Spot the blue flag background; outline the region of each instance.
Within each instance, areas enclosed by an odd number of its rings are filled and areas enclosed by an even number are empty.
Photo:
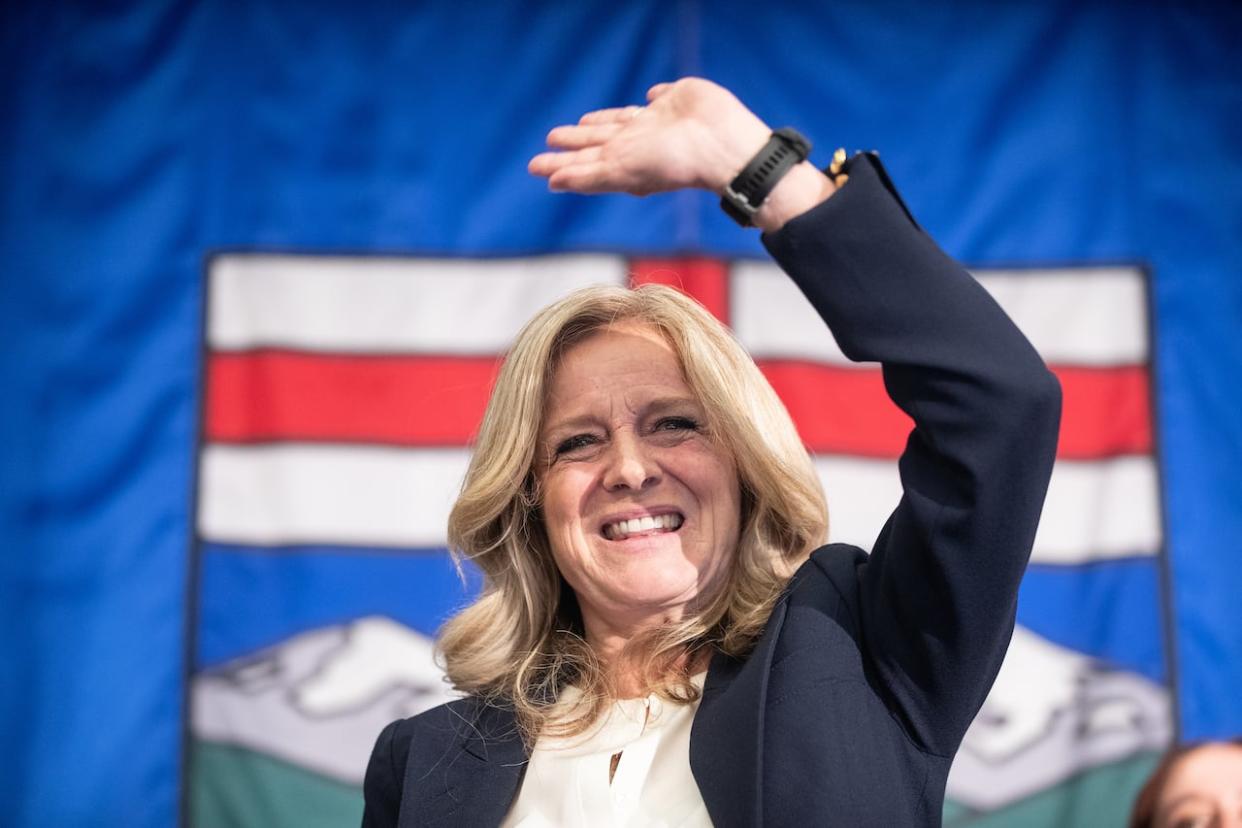
[[[734,227],[709,197],[695,193],[646,198],[551,196],[524,169],[548,128],[599,106],[638,102],[651,83],[693,73],[727,85],[772,125],[793,124],[819,143],[813,159],[825,164],[832,146],[877,147],[922,225],[954,256],[978,266],[1054,266],[1131,262],[1151,273],[1156,404],[1172,638],[1165,643],[1182,739],[1242,734],[1242,630],[1237,607],[1242,578],[1242,117],[1242,10],[1228,6],[1109,3],[862,3],[756,5],[683,1],[656,3],[303,3],[12,3],[0,11],[0,332],[0,646],[7,672],[0,684],[0,822],[13,825],[172,825],[179,817],[186,780],[188,678],[211,641],[199,641],[200,578],[221,580],[236,570],[197,568],[194,537],[206,272],[220,250],[491,256],[569,250],[757,256],[758,239]]]

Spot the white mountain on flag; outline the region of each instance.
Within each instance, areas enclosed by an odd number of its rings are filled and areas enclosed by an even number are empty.
[[[453,697],[433,659],[430,639],[388,618],[371,617],[298,635],[253,657],[238,660],[199,676],[194,685],[194,730],[199,739],[245,747],[344,782],[360,785],[374,739],[386,722],[414,714]],[[1090,768],[1165,745],[1170,737],[1167,693],[1162,687],[1133,673],[1111,670],[1084,655],[1050,642],[1019,626],[996,684],[956,758],[949,784],[949,796],[970,807],[986,810],[1002,807]]]
[[[1148,750],[1161,751],[1171,738],[1168,690],[1137,674],[1109,669],[1090,657],[1051,642],[1018,625],[995,684],[957,754],[948,782],[948,795],[964,805],[981,810],[994,810],[1054,785],[1082,771]]]
[[[295,636],[274,647],[199,675],[193,683],[193,729],[198,739],[248,748],[345,782],[360,785],[371,749],[382,727],[394,719],[413,715],[453,697],[432,657],[432,642],[425,636],[385,617],[369,617],[344,625],[323,628]]]

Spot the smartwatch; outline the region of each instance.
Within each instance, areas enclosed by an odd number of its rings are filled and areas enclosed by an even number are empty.
[[[766,144],[725,188],[721,197],[721,208],[742,227],[753,226],[753,218],[776,185],[787,172],[808,157],[812,145],[805,137],[790,127],[784,127],[774,131]]]

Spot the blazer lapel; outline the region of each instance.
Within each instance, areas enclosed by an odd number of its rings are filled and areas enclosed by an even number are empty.
[[[528,755],[512,711],[489,706],[476,701],[472,707],[462,711],[456,731],[456,747],[442,759],[443,766],[435,777],[443,781],[432,790],[417,791],[411,803],[409,796],[404,799],[399,822],[401,827],[462,825],[467,826],[499,825],[515,798],[527,765]]]
[[[748,658],[742,661],[718,653],[712,658],[699,707],[692,725],[690,751],[691,769],[713,822],[716,826],[754,826],[760,824],[762,811],[762,733],[768,677],[776,640],[785,616],[786,604],[783,598],[774,608],[764,633]]]

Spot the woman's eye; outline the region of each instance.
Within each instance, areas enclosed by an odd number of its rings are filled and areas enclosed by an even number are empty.
[[[697,430],[699,426],[697,421],[688,417],[666,417],[658,421],[656,425],[656,431],[676,431]]]
[[[595,443],[595,439],[592,435],[584,434],[579,434],[568,438],[556,445],[555,454],[559,456],[589,447]]]

